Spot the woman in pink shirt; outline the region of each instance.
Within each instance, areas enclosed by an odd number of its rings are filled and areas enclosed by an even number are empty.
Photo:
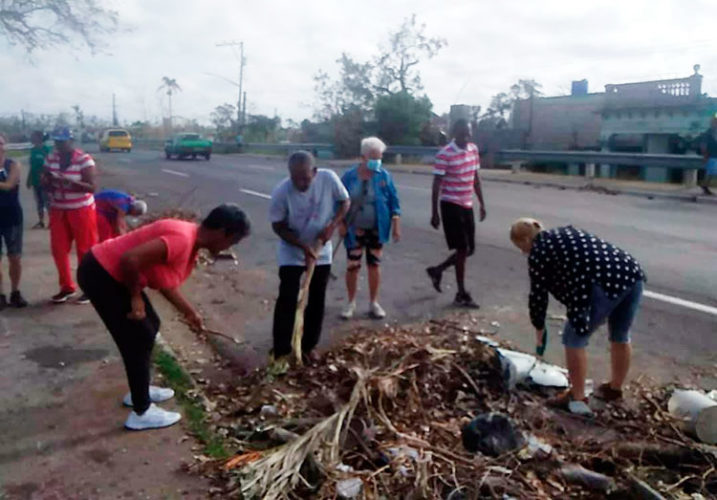
[[[212,210],[200,225],[190,222],[173,219],[160,220],[118,237],[94,246],[83,259],[78,269],[78,282],[110,332],[121,353],[126,369],[131,394],[124,397],[125,405],[134,407],[124,426],[129,429],[138,430],[164,427],[174,424],[181,418],[180,414],[163,410],[153,404],[173,397],[173,390],[150,386],[151,351],[161,322],[143,289],[147,287],[157,290],[184,315],[188,323],[199,332],[203,327],[202,318],[180,291],[180,286],[190,275],[195,265],[198,251],[204,248],[214,255],[236,244],[250,232],[250,222],[245,213],[236,205],[224,204]]]

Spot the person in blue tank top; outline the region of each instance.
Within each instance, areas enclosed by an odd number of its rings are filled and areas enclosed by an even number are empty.
[[[20,167],[18,162],[6,157],[5,153],[7,138],[4,134],[0,134],[0,257],[2,256],[3,242],[7,253],[9,265],[9,273],[11,284],[11,292],[9,304],[15,307],[21,308],[28,305],[18,289],[21,276],[21,263],[23,228],[23,214],[19,199]],[[0,309],[7,307],[8,301],[3,288],[2,274],[0,270]]]

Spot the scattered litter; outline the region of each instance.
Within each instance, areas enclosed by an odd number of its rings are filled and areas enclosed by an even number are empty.
[[[709,444],[717,444],[717,402],[701,392],[694,390],[675,390],[668,403],[668,410],[670,414],[685,421],[688,432],[694,434],[703,442]]]
[[[480,335],[475,336],[475,340],[483,343],[491,347],[499,347],[499,344],[491,338]]]
[[[260,410],[260,415],[263,417],[275,417],[279,415],[279,412],[276,406],[270,405],[263,405]]]
[[[587,469],[579,465],[566,465],[560,468],[559,473],[567,482],[581,484],[591,490],[598,491],[608,494],[615,490],[616,485],[613,479],[605,475]]]
[[[625,406],[596,409],[596,419],[585,419],[546,407],[545,400],[561,389],[535,384],[532,375],[507,394],[503,351],[475,339],[477,331],[464,331],[464,322],[435,321],[411,326],[359,327],[314,363],[298,368],[287,363],[273,374],[261,368],[231,382],[199,388],[218,405],[211,415],[212,430],[225,437],[236,456],[227,462],[199,459],[189,467],[225,487],[213,498],[279,499],[392,498],[598,498],[632,498],[638,480],[666,497],[687,498],[696,493],[708,498],[717,495],[717,456],[679,430],[666,410],[671,390],[645,386],[638,380],[630,384]],[[261,407],[273,404],[280,414],[269,421],[261,415]],[[545,364],[528,354],[518,353],[530,362],[528,373]],[[482,420],[467,423],[466,415],[479,416]],[[465,451],[463,442],[481,454]]]
[[[361,494],[363,487],[363,482],[358,478],[352,478],[337,482],[336,487],[336,491],[339,498],[346,499],[352,499],[356,498]]]
[[[553,450],[552,446],[534,435],[528,435],[526,440],[527,444],[519,453],[519,458],[526,460],[535,457],[544,458],[552,454]]]
[[[542,362],[538,362],[534,368],[529,373],[529,378],[532,383],[546,387],[565,388],[569,386],[569,381],[567,377],[567,371],[559,367]]]
[[[515,428],[513,423],[508,416],[498,413],[489,413],[478,416],[462,429],[462,438],[464,447],[471,453],[479,452],[489,456],[498,456],[522,446],[524,439]]]

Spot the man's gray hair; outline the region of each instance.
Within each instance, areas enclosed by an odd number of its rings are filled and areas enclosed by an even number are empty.
[[[374,136],[372,137],[368,137],[361,140],[360,150],[361,156],[367,156],[370,152],[377,151],[383,154],[387,148],[386,144],[379,138]]]
[[[143,215],[147,213],[148,208],[147,203],[141,200],[134,200],[132,203],[132,210],[140,215]]]

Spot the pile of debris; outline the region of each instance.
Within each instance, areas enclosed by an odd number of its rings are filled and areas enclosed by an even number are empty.
[[[717,450],[687,437],[667,411],[668,391],[632,387],[631,404],[601,406],[590,419],[546,408],[544,402],[556,389],[521,384],[514,388],[498,350],[464,326],[446,321],[407,327],[358,331],[321,357],[319,362],[278,375],[262,370],[237,381],[237,387],[209,387],[207,395],[212,402],[213,426],[235,446],[237,455],[225,462],[203,460],[193,467],[217,480],[219,497],[268,499],[283,498],[443,498],[453,500],[484,497],[511,498],[702,498],[717,495]]]

